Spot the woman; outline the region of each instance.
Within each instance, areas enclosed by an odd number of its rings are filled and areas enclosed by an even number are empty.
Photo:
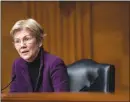
[[[13,82],[11,84],[10,88],[10,92],[56,92],[69,91],[69,83],[68,78],[67,69],[63,61],[58,57],[48,53],[49,52],[44,51],[42,44],[42,41],[44,37],[44,31],[40,25],[33,19],[29,19],[25,20],[20,20],[15,23],[10,32],[11,35],[13,39],[14,46],[20,56],[20,58],[16,59],[13,64],[12,73],[12,78],[14,78]]]

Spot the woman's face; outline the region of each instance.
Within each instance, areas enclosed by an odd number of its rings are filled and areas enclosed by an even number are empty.
[[[26,29],[22,29],[24,30],[18,31],[14,34],[14,45],[17,51],[21,58],[22,58],[26,61],[28,62],[32,62],[37,56],[39,51],[42,44],[43,43],[38,43],[36,39],[36,37],[32,36],[31,32],[32,34],[32,32]]]

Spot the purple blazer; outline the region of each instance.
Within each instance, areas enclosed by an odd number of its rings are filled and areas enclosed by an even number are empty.
[[[42,72],[41,76],[42,78],[42,82],[40,86],[39,87],[38,92],[62,92],[69,91],[69,80],[67,72],[67,69],[63,61],[58,57],[48,53],[48,52],[43,51],[43,48],[40,53],[41,53],[40,60],[40,69]],[[32,87],[29,75],[28,70],[27,62],[22,59],[23,58],[19,58],[14,61],[12,69],[12,77],[16,75],[16,76],[15,80],[11,83],[10,90],[10,92],[33,92],[33,88]],[[39,77],[38,80],[40,80]]]

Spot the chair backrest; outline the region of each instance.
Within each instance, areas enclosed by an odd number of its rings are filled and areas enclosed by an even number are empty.
[[[99,63],[96,62],[91,59],[84,59],[80,60],[76,62],[69,65],[68,66],[67,70],[69,75],[70,85],[70,91],[75,92],[83,91],[94,92],[106,92],[104,93],[110,92],[114,92],[115,90],[115,69],[114,65]]]

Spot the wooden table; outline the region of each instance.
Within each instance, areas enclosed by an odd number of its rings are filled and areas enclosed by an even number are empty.
[[[88,102],[93,101],[93,102],[97,101],[104,102],[108,101],[125,102],[129,102],[129,93],[127,92],[116,92],[112,94],[113,93],[106,93],[90,92],[85,92],[71,93],[73,92],[67,93],[68,92],[64,93],[56,93],[52,92],[54,93],[2,93],[1,99],[2,97],[2,102]]]

